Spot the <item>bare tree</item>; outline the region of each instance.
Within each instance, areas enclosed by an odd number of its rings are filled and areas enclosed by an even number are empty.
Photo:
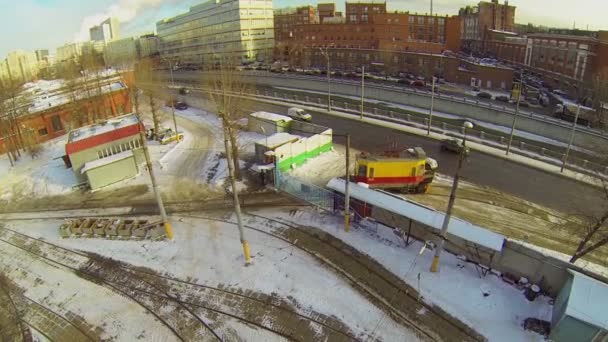
[[[20,151],[23,147],[21,128],[18,122],[18,118],[20,115],[27,100],[22,92],[22,85],[11,77],[0,86],[0,101],[2,102],[2,106],[8,125],[7,137],[11,141],[10,144],[13,148],[14,155],[17,159],[21,156]]]
[[[218,114],[222,122],[224,137],[224,144],[229,173],[229,179],[231,184],[234,204],[240,236],[240,240],[242,245],[246,264],[251,264],[251,259],[248,241],[246,240],[240,205],[236,183],[240,173],[239,154],[239,148],[236,137],[238,130],[236,123],[242,113],[242,101],[240,97],[233,95],[245,93],[247,85],[231,62],[221,62],[214,66],[214,71],[210,73],[206,73],[205,76],[210,98],[215,106]]]
[[[585,230],[582,235],[578,246],[571,258],[570,261],[572,263],[603,246],[608,245],[608,207],[599,215],[587,217],[586,221]],[[603,185],[605,200],[608,201],[608,184],[604,180]]]
[[[155,138],[157,137],[160,129],[160,105],[157,101],[161,93],[158,87],[159,81],[158,75],[154,69],[154,61],[151,59],[144,59],[138,63],[135,69],[135,84],[143,93],[147,98],[151,112],[153,121]]]

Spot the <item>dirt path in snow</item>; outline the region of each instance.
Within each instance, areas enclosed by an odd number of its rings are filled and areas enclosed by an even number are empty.
[[[387,312],[393,319],[417,330],[421,339],[425,340],[446,341],[481,341],[485,340],[482,336],[438,307],[431,307],[418,300],[416,290],[400,279],[377,262],[331,235],[313,227],[301,227],[284,230],[281,234],[295,245],[312,253],[331,266],[330,268],[340,270],[339,274],[347,279],[351,285],[378,306]],[[427,310],[425,314],[420,314],[420,310]]]

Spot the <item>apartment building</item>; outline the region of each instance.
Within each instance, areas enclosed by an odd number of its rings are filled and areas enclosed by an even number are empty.
[[[461,30],[462,44],[462,50],[478,52],[483,49],[483,41],[487,39],[488,30],[493,30],[511,32],[515,31],[515,13],[516,7],[511,5],[505,0],[504,4],[500,4],[498,0],[492,0],[491,2],[483,1],[479,2],[477,6],[469,6],[460,9],[459,14],[462,20]]]
[[[162,57],[175,59],[182,64],[201,65],[227,58],[237,62],[266,61],[271,58],[274,47],[274,24],[272,0],[213,0],[191,7],[189,11],[175,17],[159,21],[156,25],[159,38],[159,52]]]
[[[325,18],[332,18],[336,16],[336,8],[335,3],[319,3],[317,6],[317,10],[319,18],[319,23],[324,23]]]
[[[113,18],[108,18],[98,25],[94,26],[89,29],[90,40],[95,41],[108,41],[115,40],[119,39],[120,34],[119,33],[120,25],[117,19],[112,17]]]
[[[274,21],[275,41],[287,41],[295,38],[295,27],[298,25],[302,25],[315,24],[319,23],[319,18],[315,7],[311,6],[304,6],[300,7],[294,8],[293,7],[274,10]]]

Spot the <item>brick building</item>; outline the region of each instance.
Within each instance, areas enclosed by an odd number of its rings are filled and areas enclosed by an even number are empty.
[[[375,2],[346,2],[345,10],[346,16],[346,24],[365,24],[374,22],[372,16],[379,14],[387,14],[386,2]]]
[[[488,30],[493,30],[511,32],[515,31],[515,13],[516,7],[509,5],[508,1],[506,0],[504,4],[500,4],[498,0],[492,0],[491,2],[483,1],[479,2],[478,5],[473,7],[469,6],[460,9],[459,14],[462,20],[461,31],[462,44],[461,46],[463,50],[468,51],[479,52],[483,50],[483,42],[487,40]]]
[[[132,105],[127,84],[121,80],[115,78],[105,81],[100,95],[93,87],[87,92],[83,87],[75,101],[71,103],[71,96],[65,88],[40,95],[32,100],[33,102],[22,109],[16,120],[18,126],[24,131],[33,132],[36,141],[40,143],[53,139],[68,133],[73,128],[93,123],[97,119],[109,118],[132,112]],[[0,153],[6,153],[4,137],[0,136]],[[75,119],[75,114],[82,114],[89,113],[85,115],[78,115],[78,120]],[[6,120],[8,117],[0,117],[0,120]],[[96,117],[90,113],[95,113]]]
[[[490,35],[488,40],[485,44],[485,53],[511,63],[520,65],[532,71],[544,75],[545,81],[552,86],[564,88],[568,86],[573,87],[576,83],[589,81],[596,76],[604,80],[608,79],[608,31],[601,31],[591,36],[582,36],[567,34],[536,33],[525,36],[518,36]]]
[[[274,33],[278,49],[286,48],[293,39],[295,39],[295,34],[296,26],[302,25],[317,24],[319,23],[319,19],[316,8],[312,6],[301,6],[303,7],[291,8],[287,8],[274,10]]]
[[[325,18],[332,18],[336,16],[336,7],[334,3],[319,3],[317,6],[317,10],[319,19],[319,23],[323,23]]]

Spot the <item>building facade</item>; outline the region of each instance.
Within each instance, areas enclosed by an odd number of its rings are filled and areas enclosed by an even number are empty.
[[[96,119],[106,119],[132,112],[132,104],[128,87],[123,81],[115,80],[104,87],[101,95],[91,92],[91,97],[86,97],[89,92],[83,90],[80,98],[74,102],[69,102],[69,95],[60,89],[54,92],[40,95],[45,98],[32,98],[33,104],[17,116],[17,123],[24,130],[32,130],[35,140],[40,143],[59,137],[80,126],[94,123]],[[0,153],[6,152],[4,139],[0,136]],[[97,118],[87,113],[97,113]]]
[[[169,19],[159,21],[156,25],[159,38],[159,52],[162,57],[176,59],[181,64],[189,64],[200,65],[217,62],[221,59],[230,59],[235,62],[267,61],[271,58],[275,43],[274,36],[274,25],[272,0],[213,0],[191,7],[188,12]]]
[[[509,5],[508,0],[504,4],[500,4],[498,0],[492,0],[491,2],[483,1],[479,2],[477,6],[471,7],[461,8],[459,12],[462,22],[461,29],[462,45],[462,49],[466,51],[479,52],[483,49],[483,41],[487,40],[488,30],[493,30],[511,32],[515,31],[515,13],[516,7]]]
[[[140,36],[137,40],[137,52],[139,58],[147,58],[158,54],[158,48],[159,44],[158,35],[150,34]]]
[[[545,76],[545,81],[553,87],[573,86],[577,83],[590,81],[596,77],[602,80],[608,80],[608,31],[601,31],[591,36],[568,35],[544,33],[536,33],[525,36],[492,36],[486,43],[485,53],[510,63],[516,64]]]
[[[104,59],[106,66],[107,66],[119,69],[131,68],[138,59],[137,42],[135,38],[131,37],[122,39],[111,41],[106,44],[104,51]]]
[[[325,18],[332,18],[336,16],[336,7],[334,3],[319,3],[317,6],[317,10],[319,18],[319,23],[324,23]]]
[[[5,65],[3,73],[5,74],[5,80],[11,80],[18,83],[23,83],[28,82],[36,78],[38,74],[38,62],[35,53],[20,50],[16,50],[8,53],[5,61]]]
[[[275,41],[280,42],[291,40],[295,38],[295,27],[299,25],[317,24],[319,21],[315,7],[311,6],[301,6],[303,7],[278,9],[274,11],[274,19]]]
[[[362,24],[373,23],[371,16],[379,14],[387,14],[386,2],[375,2],[346,2],[345,10],[346,16],[346,23],[351,24]]]
[[[72,60],[81,56],[82,54],[82,49],[83,43],[80,42],[76,43],[72,43],[66,44],[57,48],[56,55],[56,62],[62,62]]]
[[[90,41],[105,41],[103,42],[119,39],[120,35],[119,33],[120,25],[116,18],[110,17],[98,25],[90,28],[89,30],[90,36]]]

